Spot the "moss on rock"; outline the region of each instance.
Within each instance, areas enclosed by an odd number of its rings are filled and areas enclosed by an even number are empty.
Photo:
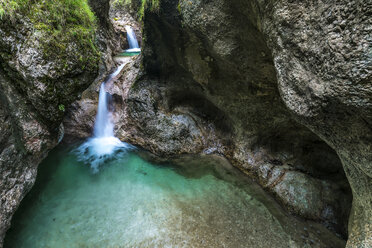
[[[9,19],[13,21],[21,15],[30,20],[33,26],[35,32],[40,32],[43,39],[38,40],[43,44],[45,57],[54,56],[60,57],[65,60],[67,44],[73,42],[79,45],[79,50],[82,49],[84,53],[88,52],[91,56],[81,56],[81,62],[96,63],[99,58],[99,53],[94,43],[95,32],[96,28],[96,19],[86,0],[68,0],[52,1],[42,0],[36,1],[14,0],[4,0],[0,6],[0,13],[3,13],[2,19]]]
[[[112,4],[114,8],[118,8],[129,7],[134,9],[137,10],[137,16],[139,20],[142,20],[143,16],[144,16],[145,10],[156,11],[160,10],[160,0],[113,0]]]
[[[22,94],[27,95],[31,103],[41,115],[43,121],[52,123],[60,121],[64,113],[57,107],[62,104],[67,106],[76,99],[78,93],[85,89],[94,79],[98,72],[98,67],[100,60],[100,54],[96,39],[97,21],[86,0],[61,0],[57,1],[37,0],[33,1],[19,0],[5,0],[0,3],[1,20],[0,27],[1,38],[0,43],[1,64]]]

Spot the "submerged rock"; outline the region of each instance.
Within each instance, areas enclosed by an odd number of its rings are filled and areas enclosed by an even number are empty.
[[[5,240],[6,247],[32,247],[36,246],[73,247],[77,244],[88,247],[134,247],[138,248],[159,247],[229,247],[233,248],[260,247],[294,247],[343,248],[346,242],[336,237],[328,230],[319,224],[302,220],[286,214],[280,206],[258,186],[234,168],[224,159],[218,156],[184,156],[161,163],[152,163],[139,157],[138,151],[132,152],[125,149],[121,153],[111,154],[116,159],[110,159],[101,164],[99,175],[88,173],[87,162],[79,163],[79,155],[71,153],[63,145],[49,154],[40,166],[35,186],[17,211]],[[140,151],[141,156],[148,157],[146,152]]]

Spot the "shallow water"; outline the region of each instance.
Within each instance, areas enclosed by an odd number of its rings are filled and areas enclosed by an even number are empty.
[[[254,184],[247,180],[225,162],[213,157],[187,157],[174,162],[161,165],[148,162],[143,159],[134,151],[120,154],[118,158],[106,161],[97,173],[93,173],[90,167],[78,160],[75,154],[70,152],[68,148],[59,147],[52,152],[40,166],[38,178],[34,187],[22,203],[13,220],[11,229],[7,233],[5,247],[39,247],[70,247],[225,247],[342,247],[344,243],[331,235],[325,230],[314,224],[305,223],[283,213],[281,209]]]

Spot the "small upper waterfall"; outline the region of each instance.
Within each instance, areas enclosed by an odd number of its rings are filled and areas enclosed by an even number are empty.
[[[130,26],[126,26],[127,35],[127,39],[129,44],[129,49],[126,50],[126,52],[140,52],[141,50],[138,43],[135,33],[131,27]]]
[[[99,93],[99,97],[97,113],[94,128],[93,136],[75,150],[78,155],[79,160],[90,164],[94,173],[98,172],[100,164],[104,163],[106,159],[116,156],[118,152],[124,152],[131,147],[129,144],[121,142],[119,139],[114,136],[114,125],[112,122],[112,114],[109,109],[109,93],[107,92],[105,87],[114,80],[116,76],[120,73],[125,64],[121,64],[109,77],[106,81],[101,84]]]

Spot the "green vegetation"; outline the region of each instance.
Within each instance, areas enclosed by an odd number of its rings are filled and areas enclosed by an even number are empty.
[[[75,44],[74,50],[81,55],[77,58],[83,63],[95,64],[99,58],[99,53],[95,46],[95,41],[96,19],[88,4],[88,0],[60,0],[56,1],[46,0],[0,0],[0,17],[3,21],[29,18],[34,27],[33,33],[36,33],[41,44],[44,50],[44,55],[48,57],[53,56],[57,57],[63,61],[67,60],[68,46]]]
[[[115,0],[114,2],[113,0],[113,4],[115,7],[122,6],[126,6],[130,5],[132,1],[130,0]]]
[[[0,19],[4,19],[2,18],[6,15],[13,15],[15,11],[21,7],[26,5],[29,1],[27,0],[0,0]]]
[[[65,112],[65,106],[62,104],[61,103],[58,107],[60,111]]]
[[[141,21],[144,15],[145,9],[148,9],[152,11],[158,11],[159,9],[160,4],[160,0],[142,0],[142,4],[140,9],[139,10],[139,17]]]
[[[139,0],[137,1],[141,3],[138,9],[138,17],[141,21],[144,15],[145,9],[147,9],[151,11],[158,11],[159,9],[160,4],[160,0]],[[116,7],[129,7],[131,4],[132,6],[132,1],[136,1],[134,0],[116,0],[112,3]]]
[[[2,18],[5,16],[14,16],[15,12],[18,11],[29,16],[38,18],[40,21],[48,19],[48,21],[55,22],[60,22],[62,26],[65,23],[83,24],[84,25],[93,23],[95,18],[88,5],[87,0],[61,0],[57,1],[37,0],[0,0],[0,17]],[[40,16],[41,13],[46,14],[45,16]]]

